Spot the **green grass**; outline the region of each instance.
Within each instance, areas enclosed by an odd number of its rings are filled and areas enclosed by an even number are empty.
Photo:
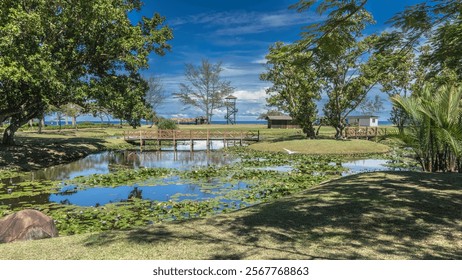
[[[389,146],[374,142],[365,140],[339,140],[317,139],[315,140],[296,140],[272,142],[262,142],[250,145],[250,148],[261,151],[281,152],[285,152],[284,148],[298,153],[311,154],[316,154],[349,155],[381,153],[385,153],[390,150]]]
[[[125,149],[133,146],[126,143],[121,137],[123,130],[113,128],[105,129],[99,128],[95,129],[70,130],[56,131],[45,131],[41,134],[34,132],[17,132],[16,146],[4,146],[0,145],[0,169],[11,169],[23,171],[35,170],[58,164],[67,163],[83,157],[91,153],[109,149]]]
[[[224,214],[208,218],[160,224],[128,231],[117,231],[61,237],[44,240],[0,244],[1,258],[6,259],[462,259],[462,197],[461,174],[437,174],[402,172],[381,172],[362,174],[346,177],[320,185],[302,193],[228,214]]]

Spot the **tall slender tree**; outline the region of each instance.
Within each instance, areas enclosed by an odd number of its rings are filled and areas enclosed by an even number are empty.
[[[327,14],[327,18],[324,22],[315,24],[305,27],[301,40],[297,44],[295,51],[308,53],[312,56],[310,68],[316,69],[317,77],[311,83],[324,85],[321,89],[327,96],[327,101],[323,109],[326,122],[336,129],[336,138],[342,138],[347,116],[359,106],[366,97],[368,92],[376,85],[376,73],[374,69],[364,62],[367,53],[372,52],[376,36],[367,37],[361,40],[363,31],[367,25],[374,22],[372,16],[365,8],[366,0],[351,0],[347,1],[333,0],[327,0],[317,4],[317,9],[320,14]],[[302,13],[313,6],[317,1],[302,0],[292,7]]]
[[[267,72],[260,75],[260,79],[272,82],[272,86],[266,90],[268,95],[267,102],[269,106],[275,106],[281,110],[288,112],[295,122],[300,125],[304,133],[310,138],[316,138],[314,124],[317,118],[317,108],[316,101],[320,99],[320,91],[321,85],[315,82],[317,73],[310,63],[311,53],[297,52],[294,56],[293,45],[288,45],[278,42],[271,47],[269,53],[266,57],[267,61]]]
[[[190,64],[185,64],[185,75],[187,82],[179,85],[180,88],[178,93],[174,93],[174,97],[181,101],[185,105],[196,108],[204,112],[208,122],[211,123],[215,110],[224,106],[224,97],[230,95],[234,90],[230,82],[222,79],[220,75],[223,70],[221,62],[214,64],[210,63],[207,59],[203,59],[201,65],[197,66]]]

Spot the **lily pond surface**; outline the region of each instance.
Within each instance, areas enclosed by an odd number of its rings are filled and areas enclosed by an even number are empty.
[[[54,218],[60,233],[67,234],[125,228],[164,221],[195,217],[233,210],[305,189],[330,178],[356,173],[390,169],[385,159],[364,159],[341,163],[338,159],[325,157],[312,157],[300,155],[272,154],[257,152],[237,148],[237,152],[222,150],[210,152],[168,151],[143,152],[137,151],[109,151],[91,155],[69,164],[56,166],[33,172],[26,176],[4,180],[0,185],[0,217],[18,209],[34,208],[46,213]]]

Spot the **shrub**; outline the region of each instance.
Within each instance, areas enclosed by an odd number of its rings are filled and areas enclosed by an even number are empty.
[[[172,120],[168,119],[161,119],[157,124],[158,129],[165,130],[174,130],[178,128],[178,126],[176,122]]]

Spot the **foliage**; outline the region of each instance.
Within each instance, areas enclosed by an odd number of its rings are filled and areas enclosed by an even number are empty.
[[[67,180],[62,185],[57,183],[25,182],[17,185],[11,193],[0,193],[0,214],[5,215],[23,207],[27,207],[37,209],[53,217],[61,235],[65,235],[119,229],[127,229],[163,221],[180,220],[206,216],[216,213],[231,211],[264,201],[268,201],[306,189],[337,174],[342,167],[329,164],[333,159],[329,157],[313,157],[304,155],[290,156],[286,154],[261,152],[234,147],[226,152],[243,156],[242,162],[220,167],[212,166],[183,171],[159,168],[143,168],[135,170],[122,169],[109,174],[99,174]],[[93,207],[82,207],[69,204],[64,201],[60,204],[48,202],[50,194],[70,195],[83,189],[109,186],[113,187],[143,184],[161,185],[166,183],[170,184],[172,180],[165,178],[178,178],[179,182],[197,185],[211,197],[207,200],[180,200],[172,196],[170,200],[164,201],[144,200],[135,193],[125,200]],[[290,164],[294,168],[289,172],[281,172],[263,168]],[[13,198],[25,203],[5,205]],[[30,197],[35,197],[35,203],[29,202]],[[237,184],[241,187],[232,187]]]
[[[169,119],[165,119],[163,118],[159,120],[156,125],[158,129],[163,130],[174,130],[178,129],[178,125],[176,121]]]
[[[367,1],[324,1],[317,5],[317,12],[322,15],[327,12],[327,19],[321,23],[316,23],[304,28],[301,40],[286,48],[285,52],[294,57],[300,56],[305,57],[305,67],[300,67],[295,69],[300,76],[295,83],[290,84],[291,91],[302,83],[318,96],[322,91],[326,92],[328,99],[323,109],[326,122],[336,129],[336,138],[341,138],[345,127],[346,117],[364,100],[368,93],[377,82],[375,69],[362,61],[366,54],[371,52],[376,39],[374,35],[358,41],[366,25],[374,22],[372,16],[364,7]],[[317,2],[301,0],[291,7],[303,12],[311,7]],[[295,99],[300,101],[296,108],[307,110],[311,107],[311,103],[303,102],[299,97]],[[307,75],[300,70],[309,71]],[[290,71],[289,67],[284,71]]]
[[[362,113],[366,115],[373,115],[378,113],[382,110],[384,109],[383,102],[380,96],[378,95],[379,94],[375,95],[373,100],[370,99],[366,96],[363,101],[359,104],[359,107]]]
[[[147,82],[138,74],[134,75],[124,76],[110,76],[102,79],[94,85],[95,96],[98,96],[100,106],[104,108],[108,108],[112,115],[116,118],[121,120],[125,120],[134,128],[141,126],[141,120],[152,111],[145,99],[145,93],[148,88]]]
[[[267,72],[260,75],[260,79],[273,82],[273,86],[265,90],[270,97],[266,99],[269,106],[275,106],[284,111],[287,111],[296,124],[300,125],[304,133],[311,138],[315,138],[315,130],[313,125],[317,117],[317,109],[315,101],[320,99],[320,88],[319,84],[315,82],[317,73],[311,64],[311,54],[302,52],[293,54],[293,46],[279,42],[270,47],[270,51],[267,57]]]
[[[400,106],[408,115],[410,119],[410,126],[405,132],[405,141],[412,147],[423,170],[431,172],[441,172],[455,171],[462,172],[462,87],[452,85],[435,87],[430,84],[426,84],[421,91],[414,93],[412,97],[406,98],[398,96],[391,98],[396,106]]]
[[[221,63],[211,64],[208,60],[203,59],[200,66],[195,66],[192,64],[185,64],[185,76],[188,83],[180,83],[180,88],[179,92],[174,94],[174,97],[180,100],[184,104],[188,106],[194,107],[204,112],[208,122],[210,124],[215,110],[224,106],[224,98],[232,93],[234,89],[231,85],[229,81],[225,81],[221,79],[220,75],[223,70]]]
[[[460,33],[462,26],[461,16],[462,6],[462,2],[455,0],[446,1],[432,0],[408,7],[403,11],[394,16],[391,21],[397,30],[390,35],[390,42],[411,53],[414,47],[421,44],[424,38],[429,40],[431,48],[429,52],[422,55],[421,60],[424,65],[429,68],[428,76],[435,77],[448,68],[455,71],[460,78],[462,75],[462,67],[460,63],[460,46],[461,42]]]
[[[147,79],[148,89],[146,93],[146,101],[149,105],[152,111],[148,111],[143,118],[148,121],[151,121],[151,128],[157,119],[156,111],[165,101],[167,97],[164,92],[163,85],[160,77],[152,76]]]
[[[418,58],[414,51],[408,51],[405,49],[389,44],[389,40],[394,36],[387,32],[383,32],[379,37],[376,45],[376,49],[370,59],[370,64],[377,69],[379,82],[381,85],[381,91],[387,93],[389,97],[398,96],[408,97],[416,87],[420,85],[424,76],[425,69],[420,66]],[[397,127],[402,134],[404,127],[407,123],[408,118],[405,112],[399,107],[393,106],[391,111],[390,120]],[[421,48],[417,51],[422,54],[425,53],[425,48]]]
[[[84,109],[84,108],[77,104],[73,103],[68,103],[61,108],[62,112],[67,116],[70,116],[72,119],[72,127],[76,129],[77,127],[77,117],[83,113]]]
[[[161,178],[171,175],[172,171],[168,169],[160,168],[140,168],[142,169],[130,170],[121,170],[115,173],[107,174],[96,174],[86,177],[77,177],[67,183],[71,183],[78,184],[88,186],[115,186],[123,184],[132,184],[136,182],[142,181],[152,177]]]
[[[20,4],[13,0],[5,0],[0,3],[0,12],[2,20],[0,24],[0,54],[0,122],[10,118],[10,125],[5,129],[2,144],[14,144],[14,135],[18,128],[31,119],[42,115],[49,106],[59,107],[70,102],[83,106],[85,102],[96,101],[116,115],[128,120],[135,127],[145,106],[144,97],[146,88],[139,81],[139,70],[148,67],[148,56],[152,51],[161,56],[169,46],[165,43],[172,38],[171,29],[163,25],[164,19],[156,13],[150,18],[145,16],[138,22],[132,23],[128,16],[142,7],[142,1],[105,0],[89,1],[24,1]],[[96,89],[107,89],[102,92]]]

